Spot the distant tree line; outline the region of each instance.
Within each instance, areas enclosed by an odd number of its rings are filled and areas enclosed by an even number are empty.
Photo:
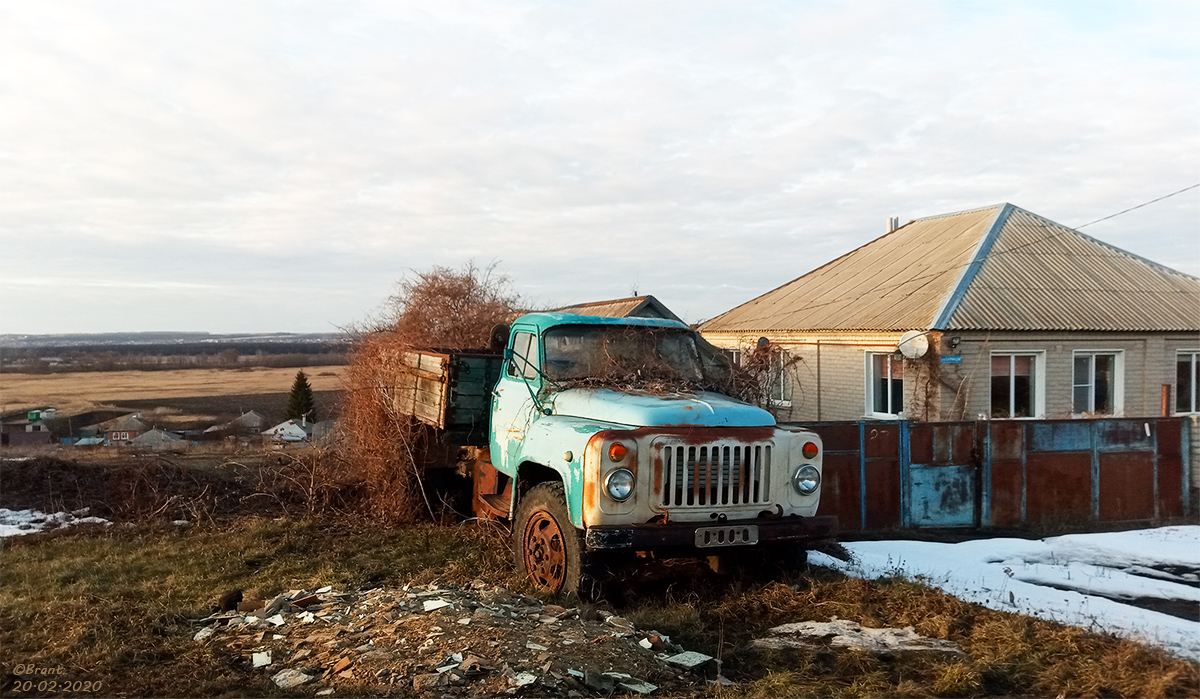
[[[53,373],[79,371],[162,370],[185,368],[241,368],[260,367],[283,368],[346,364],[345,348],[341,342],[325,343],[240,343],[215,346],[211,343],[188,345],[140,345],[125,347],[88,347],[84,346],[7,349],[0,358],[0,369],[26,373]]]

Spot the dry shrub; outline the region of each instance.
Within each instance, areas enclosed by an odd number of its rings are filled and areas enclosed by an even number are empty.
[[[488,348],[495,326],[508,322],[517,314],[517,297],[511,292],[508,277],[495,273],[494,266],[481,269],[470,263],[458,270],[440,266],[401,281],[398,292],[388,300],[384,318],[359,333],[349,358],[340,413],[343,437],[341,458],[329,465],[338,471],[327,476],[358,481],[363,485],[360,513],[388,523],[410,522],[424,516],[435,517],[440,505],[425,486],[425,471],[430,454],[439,452],[436,433],[395,410],[395,379],[403,352],[415,349],[462,350]]]
[[[245,511],[247,503],[255,494],[254,488],[234,475],[217,470],[196,469],[174,462],[161,454],[93,463],[71,461],[55,457],[41,457],[7,466],[4,472],[4,486],[0,493],[0,506],[16,509],[31,508],[50,513],[88,508],[90,515],[118,521],[185,520],[196,522],[210,522],[214,519]],[[261,502],[259,509],[263,514],[279,514],[278,510]]]
[[[553,351],[547,346],[546,368],[549,390],[556,391],[574,388],[605,388],[618,391],[654,395],[689,394],[704,391],[718,392],[762,407],[769,407],[772,375],[770,368],[771,350],[767,348],[744,352],[745,362],[735,366],[729,356],[699,336],[682,329],[638,326],[602,325],[576,329],[575,342],[565,341]],[[691,353],[691,341],[680,342],[681,338],[694,339],[699,361]]]

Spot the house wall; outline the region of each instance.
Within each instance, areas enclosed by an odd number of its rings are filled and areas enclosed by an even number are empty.
[[[850,335],[808,334],[766,334],[772,347],[786,351],[787,363],[784,372],[791,387],[791,401],[772,407],[777,419],[781,421],[862,420],[866,413],[866,389],[867,353],[893,353],[902,333],[859,333]],[[941,387],[928,381],[928,359],[904,361],[905,414],[911,419],[930,420],[938,419],[936,413]],[[704,337],[717,347],[749,353],[761,335],[742,335],[705,332]],[[937,333],[932,333],[933,343],[937,343]]]
[[[1162,387],[1167,384],[1172,412],[1174,407],[1177,351],[1200,349],[1200,336],[1190,333],[953,332],[929,332],[930,351],[921,359],[905,360],[905,418],[920,421],[974,420],[991,415],[991,355],[996,351],[1038,352],[1044,363],[1044,419],[1072,418],[1073,361],[1076,351],[1120,351],[1122,358],[1123,406],[1120,417],[1152,417],[1161,415]],[[789,361],[785,372],[791,385],[791,402],[774,408],[780,421],[859,420],[866,416],[867,352],[893,352],[902,333],[774,333],[756,334],[704,333],[704,337],[717,347],[748,352],[762,335],[788,353]],[[946,363],[945,358],[961,357],[961,363]],[[1200,440],[1193,440],[1193,449],[1200,450]]]
[[[1144,334],[1016,332],[946,332],[942,338],[942,354],[956,353],[962,356],[961,364],[940,364],[942,385],[947,389],[942,392],[939,410],[942,420],[974,419],[990,412],[990,358],[994,351],[1045,352],[1045,419],[1074,418],[1072,410],[1073,362],[1076,351],[1121,351],[1123,358],[1123,409],[1121,415],[1127,417],[1152,417],[1161,415],[1162,385],[1168,385],[1172,411],[1175,395],[1176,354],[1179,350],[1199,348],[1200,337],[1183,333]],[[951,337],[962,338],[957,350],[949,347]]]

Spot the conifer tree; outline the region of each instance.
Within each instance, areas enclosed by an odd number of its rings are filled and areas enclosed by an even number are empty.
[[[304,372],[300,369],[297,373],[291,389],[285,411],[285,419],[300,419],[306,417],[309,422],[316,422],[314,393]]]

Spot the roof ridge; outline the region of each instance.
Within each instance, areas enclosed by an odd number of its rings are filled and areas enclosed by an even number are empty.
[[[992,209],[1002,209],[1006,207],[1021,208],[1007,202],[1002,202],[997,204],[974,208],[960,211],[934,215],[913,219],[910,223],[925,221],[956,216],[974,213]]]
[[[582,307],[617,303],[625,301],[642,300],[652,298],[652,295],[642,295],[626,297],[615,299],[604,300],[580,303],[575,303],[562,306],[562,308],[567,308]]]
[[[941,306],[935,313],[931,321],[930,329],[945,328],[957,310],[980,269],[990,253],[996,239],[1006,223],[1013,210],[1019,208],[1007,203],[1000,207],[992,223],[980,240],[968,264],[961,270],[959,277]]]

